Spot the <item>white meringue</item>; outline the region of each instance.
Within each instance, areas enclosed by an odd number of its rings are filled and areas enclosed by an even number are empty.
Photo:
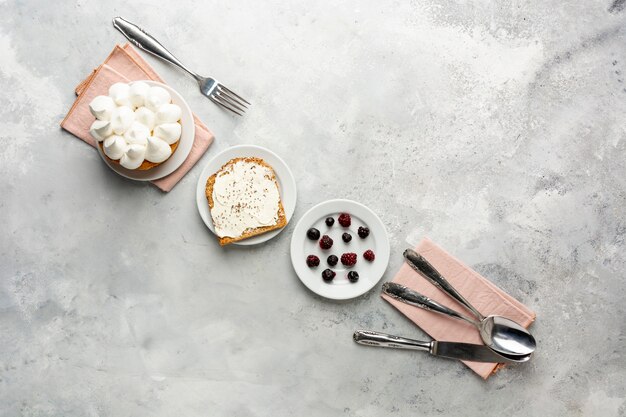
[[[147,147],[143,145],[133,144],[128,146],[128,148],[125,153],[121,156],[120,160],[120,164],[125,168],[130,169],[137,169],[142,163],[145,158],[146,148]]]
[[[155,163],[159,163],[164,161],[169,158],[172,153],[171,148],[165,141],[157,137],[150,136],[148,139],[148,144],[146,148],[145,159],[151,162]]]
[[[132,124],[135,118],[134,113],[130,107],[125,106],[121,106],[114,109],[111,116],[111,127],[114,133],[120,135],[124,133]]]
[[[163,88],[158,86],[154,86],[149,89],[146,97],[144,105],[151,110],[155,112],[163,105],[171,102],[171,97],[168,91]]]
[[[124,138],[129,145],[135,144],[142,145],[146,145],[149,134],[150,136],[150,131],[144,124],[134,121],[128,130],[124,134]]]
[[[131,104],[136,108],[144,106],[146,96],[147,96],[150,86],[146,83],[142,81],[135,81],[130,86],[129,92]]]
[[[156,113],[155,117],[155,123],[158,125],[166,123],[174,123],[180,120],[182,114],[182,110],[179,106],[175,104],[167,103],[159,107]]]
[[[124,138],[118,135],[110,135],[105,141],[104,139],[103,148],[105,155],[114,160],[121,158],[123,154],[127,151],[128,146]]]
[[[151,132],[154,128],[155,122],[155,113],[146,107],[139,107],[135,112],[135,120],[138,122],[144,124]]]
[[[116,106],[112,98],[108,96],[104,96],[100,95],[102,96],[97,96],[90,102],[89,107],[91,114],[97,119],[106,121],[110,120],[112,113]]]
[[[130,93],[130,88],[128,84],[119,82],[112,85],[109,89],[109,95],[118,106],[131,106]]]
[[[171,145],[179,140],[181,136],[182,128],[180,123],[167,123],[156,126],[154,129],[154,135],[162,139],[166,142]]]
[[[130,84],[116,83],[110,86],[107,96],[96,96],[89,105],[90,111],[96,119],[90,127],[90,134],[96,141],[100,142],[104,153],[108,158],[118,161],[125,168],[132,170],[139,168],[144,160],[154,163],[162,163],[172,155],[171,145],[180,140],[182,131],[181,119],[182,109],[171,102],[171,96],[167,89],[156,86],[152,88],[148,82],[137,81]]]
[[[99,142],[101,142],[112,134],[112,130],[111,126],[110,121],[100,120],[95,120],[92,124],[90,128],[90,134]]]

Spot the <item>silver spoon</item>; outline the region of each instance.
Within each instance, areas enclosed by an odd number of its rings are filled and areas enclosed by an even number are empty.
[[[407,263],[415,270],[419,272],[434,285],[459,302],[475,315],[478,321],[470,319],[473,324],[479,329],[482,340],[488,346],[501,353],[511,355],[528,355],[536,350],[536,341],[527,329],[514,321],[501,316],[493,315],[485,317],[474,307],[421,255],[409,248],[403,253]]]
[[[520,325],[508,319],[498,316],[490,316],[480,321],[473,319],[447,307],[417,292],[399,284],[387,281],[382,287],[383,293],[403,303],[445,315],[468,322],[478,328],[482,339],[486,346],[505,356],[512,357],[518,357],[530,355],[535,349],[535,342],[533,337]]]

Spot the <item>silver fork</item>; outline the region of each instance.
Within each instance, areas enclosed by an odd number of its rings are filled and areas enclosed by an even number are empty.
[[[117,29],[133,44],[139,48],[164,60],[182,69],[195,78],[199,85],[202,94],[209,98],[213,102],[238,115],[242,116],[250,103],[234,92],[213,78],[200,76],[187,68],[172,54],[153,37],[138,26],[120,17],[113,18],[113,26]]]

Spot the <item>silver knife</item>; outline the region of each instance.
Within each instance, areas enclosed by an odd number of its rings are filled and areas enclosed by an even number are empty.
[[[426,351],[435,356],[477,362],[500,363],[519,363],[528,361],[532,355],[512,357],[500,355],[486,346],[473,344],[441,341],[420,341],[403,337],[365,330],[359,330],[354,332],[353,338],[356,343],[363,345]]]

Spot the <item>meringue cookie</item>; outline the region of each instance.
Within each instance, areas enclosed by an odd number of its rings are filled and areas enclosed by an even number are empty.
[[[127,151],[128,146],[124,138],[118,135],[110,135],[105,141],[104,139],[103,148],[105,155],[114,160],[121,158],[123,154]]]
[[[135,118],[134,113],[130,107],[125,106],[121,106],[114,109],[111,116],[111,127],[114,133],[120,135],[124,133],[133,123]]]
[[[147,96],[150,87],[146,82],[138,81],[131,84],[129,90],[130,100],[132,105],[137,108],[144,106],[146,96]]]
[[[124,134],[124,138],[129,145],[135,144],[140,145],[146,145],[148,137],[150,134],[150,130],[144,124],[134,121],[128,130]]]
[[[95,120],[92,124],[89,131],[92,136],[99,142],[101,142],[112,134],[112,130],[111,126],[110,121],[100,120]]]
[[[156,126],[154,129],[154,135],[162,139],[170,145],[176,142],[180,139],[181,135],[182,128],[180,123],[167,123]]]
[[[119,82],[112,85],[109,89],[109,95],[118,106],[131,106],[130,93],[130,88],[128,84]]]
[[[167,103],[159,107],[156,113],[155,118],[156,116],[155,123],[158,125],[166,123],[174,123],[181,119],[182,111],[179,106],[175,104]]]
[[[157,86],[153,87],[150,87],[146,96],[144,104],[146,107],[155,112],[160,108],[163,104],[170,103],[171,97],[168,91],[161,87]]]
[[[138,168],[142,163],[145,157],[146,150],[146,146],[137,144],[133,144],[128,146],[128,148],[125,153],[121,156],[120,160],[120,164],[125,168],[133,170]]]
[[[116,106],[112,98],[108,96],[96,96],[89,105],[90,113],[99,120],[103,120],[107,121],[110,120],[112,113]]]
[[[145,159],[151,162],[155,163],[159,163],[165,161],[172,154],[171,147],[163,140],[157,137],[151,136],[148,139],[148,144],[146,148]]]
[[[151,110],[146,107],[139,107],[135,112],[135,117],[136,121],[143,124],[151,131],[154,129],[155,121],[155,113]]]

